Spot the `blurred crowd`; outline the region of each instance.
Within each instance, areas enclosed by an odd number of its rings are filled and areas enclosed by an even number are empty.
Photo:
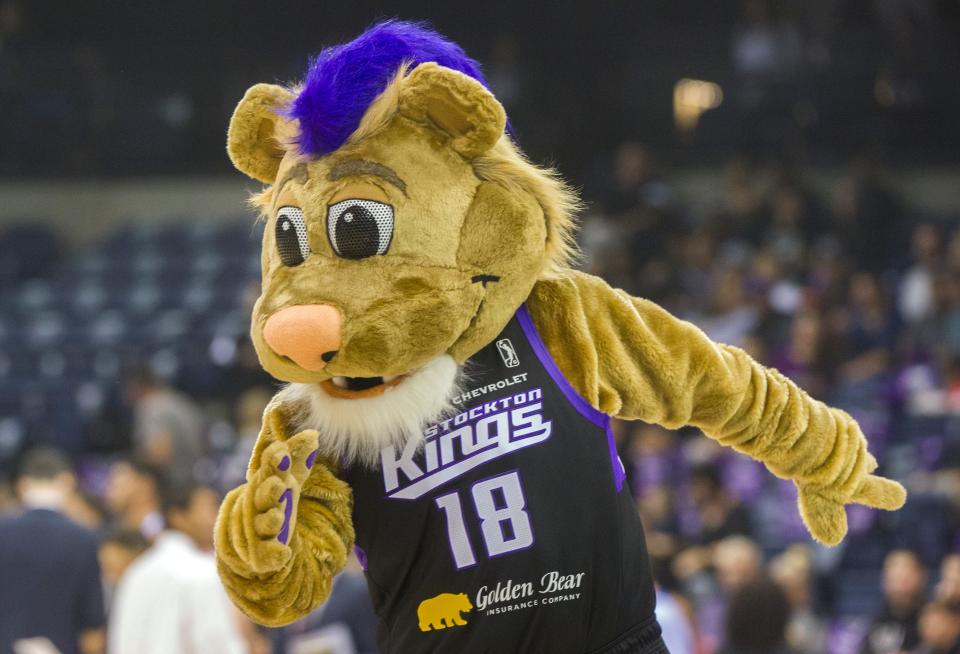
[[[684,163],[715,162],[733,147],[786,154],[798,161],[835,162],[851,149],[871,147],[913,162],[949,162],[960,143],[958,75],[960,71],[960,11],[952,0],[771,0],[585,3],[565,0],[553,11],[518,11],[510,0],[491,0],[468,10],[427,0],[343,5],[333,16],[321,5],[286,6],[275,18],[285,29],[264,31],[261,7],[251,2],[169,0],[161,6],[65,2],[61,0],[1,0],[0,5],[0,103],[6,119],[0,123],[0,174],[48,176],[229,173],[221,144],[230,112],[247,87],[257,82],[300,80],[309,54],[354,36],[377,17],[426,18],[483,63],[490,83],[508,111],[516,136],[536,161],[555,156],[566,163],[565,174],[580,180],[598,152],[612,147],[625,134],[644,134],[659,150]],[[695,133],[676,139],[673,110],[675,82],[690,77],[712,81],[722,89],[723,102],[703,116]]]
[[[762,465],[718,446],[694,430],[671,431],[644,423],[614,423],[618,446],[644,524],[658,586],[660,618],[672,652],[698,654],[796,653],[801,654],[954,654],[960,651],[960,235],[955,216],[920,214],[896,195],[883,172],[864,161],[851,162],[827,192],[813,190],[799,172],[737,156],[727,162],[722,202],[709,212],[685,203],[646,145],[625,141],[586,193],[590,201],[581,236],[585,268],[636,295],[648,297],[698,325],[716,340],[737,345],[796,380],[815,397],[844,408],[859,420],[886,475],[902,480],[911,492],[906,508],[891,514],[850,506],[848,539],[835,550],[813,545],[799,520],[794,486],[771,476]],[[48,638],[63,652],[127,652],[178,651],[169,639],[189,637],[169,625],[188,623],[201,651],[297,652],[318,642],[336,652],[374,652],[375,623],[362,577],[355,566],[343,575],[332,600],[315,615],[284,630],[258,630],[231,607],[217,581],[210,549],[215,510],[223,493],[242,482],[264,409],[276,386],[259,368],[248,339],[240,334],[222,358],[214,346],[179,374],[161,358],[145,357],[122,373],[118,411],[105,404],[84,440],[73,441],[73,463],[55,451],[26,451],[8,484],[0,484],[0,507],[15,517],[2,520],[0,538],[2,577],[18,580],[0,590],[5,615],[60,615]],[[76,598],[73,610],[32,612],[24,588],[31,587],[37,607],[49,605],[51,596]],[[60,554],[66,542],[87,543],[87,568]],[[77,581],[68,597],[61,589],[62,572],[56,559]],[[100,442],[88,435],[113,430],[127,437]],[[0,640],[18,637],[1,619]]]
[[[335,583],[328,604],[296,624],[282,629],[265,630],[254,625],[231,604],[218,577],[212,551],[214,527],[221,496],[219,489],[176,473],[185,469],[174,463],[161,464],[149,450],[120,456],[109,464],[103,497],[93,496],[79,484],[73,464],[60,450],[42,447],[29,450],[21,459],[15,484],[15,498],[0,515],[0,651],[16,654],[169,654],[181,653],[250,654],[321,652],[332,654],[375,654],[376,622],[358,562],[353,558]]]
[[[405,18],[426,14],[480,58],[522,144],[537,161],[552,153],[589,200],[581,235],[585,269],[698,325],[714,340],[738,346],[859,420],[884,473],[909,487],[909,504],[893,515],[850,506],[848,539],[829,551],[811,542],[798,518],[794,486],[694,431],[617,422],[617,443],[645,529],[658,588],[658,615],[672,654],[960,654],[960,203],[952,215],[925,214],[899,197],[878,160],[953,161],[959,140],[960,7],[940,0],[746,0],[738,3],[623,3],[622,12],[586,11],[573,22],[561,12],[512,12],[513,2],[479,6],[475,17],[428,2]],[[245,333],[258,256],[248,223],[218,227],[199,220],[165,230],[129,225],[89,251],[65,256],[55,237],[30,226],[0,241],[0,650],[19,654],[225,652],[374,653],[376,622],[356,563],[338,578],[330,602],[306,619],[280,631],[257,628],[233,609],[217,579],[211,546],[216,509],[223,494],[242,482],[264,408],[277,386],[260,369]],[[116,6],[102,16],[65,5],[48,12],[42,1],[0,0],[0,173],[47,175],[225,172],[222,137],[232,105],[252,81],[297,78],[307,51],[356,33],[371,17],[361,6],[322,36],[309,12],[265,34],[261,11],[238,11],[232,2],[188,3],[192,20],[183,22],[172,7]],[[678,139],[670,109],[674,82],[693,72],[722,86],[725,100]],[[720,202],[708,209],[688,201],[672,181],[670,163],[718,163],[733,150],[744,154],[725,158]],[[774,162],[828,163],[839,172],[825,189],[790,165]],[[506,10],[516,19],[515,33],[502,27]],[[171,39],[181,22],[195,32]],[[622,141],[624,134],[643,134],[646,142]],[[231,13],[230,34],[215,33]],[[853,150],[872,155],[843,162]]]
[[[851,536],[835,551],[810,546],[796,517],[794,486],[771,477],[760,465],[720,448],[694,430],[671,432],[653,425],[622,423],[617,435],[663,590],[685,610],[684,639],[702,648],[677,647],[677,651],[894,653],[959,651],[960,601],[955,584],[960,563],[960,404],[960,229],[956,215],[926,215],[908,207],[891,188],[884,172],[864,160],[851,162],[827,192],[815,192],[801,175],[783,166],[733,156],[726,164],[723,201],[710,212],[686,207],[648,148],[637,142],[623,142],[592,190],[593,203],[581,234],[589,270],[636,295],[650,298],[701,327],[712,339],[743,347],[759,360],[789,376],[816,397],[845,409],[859,420],[885,472],[907,483],[912,495],[905,509],[889,516],[856,507],[848,510]]]

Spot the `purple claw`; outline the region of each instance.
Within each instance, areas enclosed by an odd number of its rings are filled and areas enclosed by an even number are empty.
[[[280,501],[281,503],[285,503],[284,510],[284,521],[281,529],[278,535],[278,540],[283,544],[287,544],[289,537],[289,530],[292,513],[292,490],[287,488],[281,496]]]
[[[364,550],[358,546],[354,547],[355,554],[363,570],[366,571],[368,566],[368,559],[366,554]]]
[[[284,471],[288,470],[291,464],[290,456],[284,456],[278,466],[279,471]]]
[[[310,469],[314,464],[318,455],[319,450],[314,450],[307,458],[305,462],[307,468]]]

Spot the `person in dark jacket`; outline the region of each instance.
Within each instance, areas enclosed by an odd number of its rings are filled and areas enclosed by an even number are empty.
[[[316,647],[318,651],[329,651],[339,654],[376,654],[380,651],[376,643],[377,621],[366,582],[362,575],[361,565],[355,556],[351,556],[345,571],[334,579],[333,586],[329,599],[319,608],[303,619],[291,625],[275,631],[275,654],[290,654],[308,648]]]
[[[0,652],[7,654],[21,641],[47,641],[63,654],[102,654],[104,647],[105,620],[100,573],[97,555],[98,539],[94,533],[68,519],[60,510],[75,488],[76,481],[70,462],[57,450],[39,449],[28,452],[23,458],[16,490],[24,510],[18,515],[0,520]]]
[[[921,613],[919,628],[921,643],[917,649],[913,650],[912,654],[960,654],[960,604],[941,601],[934,601],[927,605]]]
[[[873,620],[862,644],[861,654],[897,654],[914,649],[919,643],[919,613],[923,604],[927,581],[927,571],[918,554],[912,550],[901,549],[892,551],[885,558],[883,572],[883,585],[884,603],[883,607]]]
[[[786,645],[786,635],[790,614],[789,602],[784,592],[775,582],[763,575],[744,585],[734,593],[729,604],[726,620],[726,642],[720,654],[794,654],[793,650]]]

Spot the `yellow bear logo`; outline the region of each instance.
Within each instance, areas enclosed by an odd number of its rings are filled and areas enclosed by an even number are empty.
[[[444,593],[422,601],[418,607],[417,612],[419,627],[422,632],[456,626],[464,626],[468,623],[459,614],[469,612],[474,608],[470,601],[465,593],[454,594],[450,593]]]

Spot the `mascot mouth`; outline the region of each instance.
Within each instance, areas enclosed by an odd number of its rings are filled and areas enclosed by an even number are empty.
[[[452,399],[460,394],[459,385],[460,367],[450,355],[443,354],[396,378],[385,376],[362,382],[343,379],[308,382],[292,382],[281,391],[280,402],[292,407],[293,423],[290,427],[296,431],[315,428],[320,434],[324,455],[342,463],[356,463],[372,469],[379,465],[383,448],[391,444],[400,452],[411,439],[421,439],[425,428],[453,409]],[[339,386],[349,384],[376,384],[364,390],[352,391]]]
[[[321,387],[328,395],[343,399],[357,399],[378,396],[401,383],[410,375],[407,374],[375,377],[353,377],[337,376],[319,383]]]

